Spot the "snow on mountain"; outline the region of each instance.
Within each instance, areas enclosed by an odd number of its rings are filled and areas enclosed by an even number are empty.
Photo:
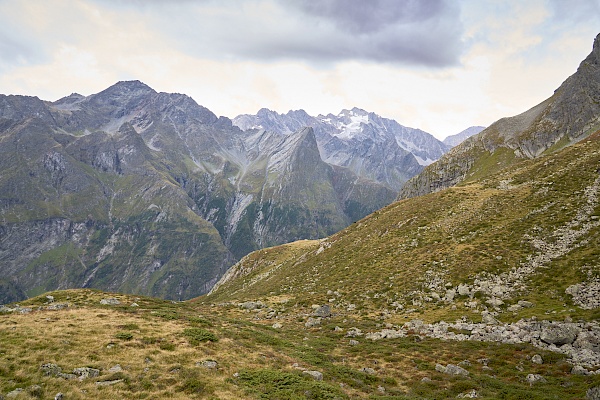
[[[436,160],[450,148],[428,133],[418,129],[406,127],[396,121],[356,107],[351,109],[345,109],[336,115],[331,114],[314,117],[309,115],[303,110],[297,110],[282,114],[263,108],[255,115],[241,115],[233,119],[233,124],[244,130],[261,129],[287,135],[297,131],[303,127],[309,126],[313,128],[323,160],[333,165],[348,167],[359,176],[382,183],[394,190],[398,190],[406,180]]]

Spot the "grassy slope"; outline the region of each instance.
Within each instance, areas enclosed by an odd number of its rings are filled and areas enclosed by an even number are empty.
[[[43,296],[21,303],[34,309],[30,314],[7,313],[0,315],[0,393],[41,384],[38,397],[50,397],[61,390],[69,398],[315,398],[346,398],[445,399],[476,389],[481,399],[584,399],[587,388],[600,385],[600,376],[571,375],[571,367],[560,354],[543,352],[530,346],[443,341],[412,336],[374,342],[360,337],[354,346],[345,334],[352,327],[373,332],[390,323],[398,325],[417,317],[426,321],[480,318],[459,299],[454,310],[449,303],[421,301],[424,279],[432,273],[453,285],[471,281],[483,271],[499,273],[520,265],[541,252],[526,235],[554,244],[559,230],[578,218],[588,201],[585,190],[599,180],[600,132],[584,141],[547,156],[520,164],[490,177],[441,192],[392,204],[329,238],[319,241],[303,241],[258,251],[245,257],[231,273],[237,276],[210,295],[183,303],[120,295],[122,306],[101,306],[98,300],[111,295],[85,289],[51,293],[57,302],[69,302],[71,307],[57,311],[47,310]],[[585,215],[586,220],[572,227],[574,232],[590,223],[585,235],[570,242],[568,251],[546,263],[525,281],[526,288],[514,293],[512,301],[527,299],[536,306],[513,313],[503,312],[497,317],[505,322],[534,315],[541,319],[599,319],[598,311],[578,309],[564,293],[566,286],[586,279],[584,267],[598,276],[600,233],[595,223],[600,215],[597,203],[591,203],[595,208]],[[100,377],[82,381],[43,376],[40,365],[55,362],[67,373],[76,367],[88,366],[101,369]],[[305,326],[315,304],[330,303],[335,314],[311,329]],[[451,377],[435,371],[435,365],[466,361],[470,377]],[[250,300],[262,300],[268,307],[250,312],[235,303]],[[313,381],[301,373],[301,369],[322,371],[324,381]],[[524,378],[529,374],[542,374],[548,382],[531,385]],[[218,361],[218,369],[207,369],[196,363],[208,360]],[[96,381],[124,379],[108,387],[97,386]],[[529,360],[538,352],[545,362],[537,366]],[[107,371],[117,363],[125,369],[118,374]],[[215,335],[218,342],[194,340]],[[488,359],[489,370],[477,360]],[[275,330],[272,326],[276,321],[283,326]]]
[[[334,306],[343,310],[353,303],[360,314],[368,316],[387,308],[391,322],[401,321],[407,316],[433,321],[444,315],[449,319],[468,312],[459,302],[455,311],[444,303],[428,302],[413,307],[412,302],[420,301],[412,291],[422,290],[426,273],[440,276],[455,287],[460,283],[470,283],[483,272],[500,273],[518,267],[540,253],[531,238],[541,238],[556,244],[560,239],[552,236],[574,220],[587,201],[582,191],[597,180],[600,163],[600,132],[585,141],[548,156],[520,163],[514,167],[482,180],[421,197],[400,201],[378,211],[337,234],[322,241],[282,246],[253,253],[236,266],[239,278],[223,285],[207,299],[214,302],[253,298],[267,300],[271,297],[284,296],[304,305],[328,302],[331,296],[327,291],[338,291]],[[563,293],[567,286],[584,280],[583,266],[591,267],[595,275],[600,257],[600,230],[596,224],[587,233],[570,244],[569,252],[548,262],[527,280],[527,288],[513,295],[514,302],[521,299],[533,301],[537,306],[517,314],[505,313],[500,317],[507,321],[531,315],[555,311],[564,316],[587,318],[599,317],[592,311],[572,308],[569,297]],[[587,221],[593,224],[600,214],[597,205]],[[405,305],[404,310],[394,310],[398,304]]]
[[[0,315],[0,395],[18,388],[26,389],[20,398],[50,398],[60,391],[69,399],[97,398],[110,399],[170,398],[175,399],[200,398],[227,399],[250,398],[277,399],[391,398],[395,399],[434,398],[452,398],[475,388],[481,398],[541,399],[582,398],[588,386],[600,383],[598,377],[574,376],[569,374],[570,367],[559,354],[542,352],[525,345],[496,345],[474,342],[445,342],[411,337],[373,342],[358,337],[358,344],[352,345],[344,333],[334,330],[334,326],[370,328],[373,323],[336,315],[320,327],[304,329],[302,318],[284,321],[281,329],[271,328],[273,320],[265,319],[265,311],[245,312],[233,305],[209,306],[197,302],[175,303],[151,298],[116,295],[89,290],[51,292],[57,303],[67,303],[70,307],[60,310],[48,310],[45,296],[30,299],[20,305],[34,308],[29,314],[9,313]],[[66,374],[79,366],[100,369],[100,376],[82,381],[44,375],[41,366],[47,363],[57,364]],[[450,377],[434,370],[436,363],[458,363],[468,359],[469,377]],[[531,387],[524,379],[530,373],[542,374],[549,381]],[[301,369],[317,370],[323,373],[324,381],[315,381],[302,374]],[[99,303],[101,298],[116,296],[122,305],[105,306]],[[543,365],[532,364],[529,358],[539,352],[545,360]],[[284,316],[289,304],[279,303],[272,306]],[[206,369],[201,363],[208,360],[217,361],[217,369]],[[98,386],[96,382],[122,380],[110,386]],[[117,363],[124,369],[119,372],[109,372]],[[479,360],[487,358],[488,370]],[[135,301],[140,307],[129,306]]]

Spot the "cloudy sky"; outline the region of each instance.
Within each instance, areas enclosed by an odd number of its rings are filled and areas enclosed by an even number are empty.
[[[590,52],[594,38],[600,31],[600,0],[285,0],[0,0],[0,93],[33,95],[52,101],[75,92],[86,95],[96,93],[120,80],[139,79],[158,91],[186,93],[217,114],[232,117],[242,113],[256,113],[262,106],[279,112],[302,108],[313,115],[332,113],[355,106],[392,118],[404,125],[419,128],[442,138],[472,125],[488,125],[502,117],[518,114],[547,98]]]

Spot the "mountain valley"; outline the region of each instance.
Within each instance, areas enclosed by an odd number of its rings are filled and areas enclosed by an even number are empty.
[[[140,82],[123,82],[88,98],[74,94],[53,103],[22,96],[0,96],[0,185],[2,218],[0,252],[4,306],[0,306],[0,398],[84,398],[439,399],[462,398],[503,399],[599,399],[600,390],[600,34],[595,38],[591,53],[549,99],[518,116],[501,119],[452,148],[442,143],[421,148],[411,129],[358,108],[315,118],[300,110],[282,114],[263,109],[254,115],[220,119],[185,95],[158,93]]]

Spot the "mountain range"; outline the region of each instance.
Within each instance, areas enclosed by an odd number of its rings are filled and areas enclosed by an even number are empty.
[[[313,128],[320,153],[324,161],[330,164],[348,168],[359,177],[380,182],[391,190],[398,191],[406,181],[449,150],[450,146],[444,144],[430,134],[418,129],[408,128],[395,121],[358,108],[343,110],[338,114],[319,115],[315,117],[309,115],[303,110],[289,111],[285,115],[263,108],[255,115],[244,114],[233,119],[233,124],[244,130],[254,129],[271,131],[286,135],[292,134],[299,129],[307,126]]]
[[[87,97],[75,93],[52,103],[28,96],[0,95],[0,224],[0,268],[5,302],[59,288],[86,287],[183,299],[206,293],[229,266],[253,250],[296,240],[326,237],[393,201],[402,183],[422,170],[421,162],[437,158],[448,148],[425,132],[405,128],[394,121],[355,108],[335,116],[312,118],[301,110],[282,115],[262,109],[256,117],[240,116],[233,121],[216,115],[184,94],[158,93],[140,81],[124,81]],[[252,119],[252,127],[241,122]]]

